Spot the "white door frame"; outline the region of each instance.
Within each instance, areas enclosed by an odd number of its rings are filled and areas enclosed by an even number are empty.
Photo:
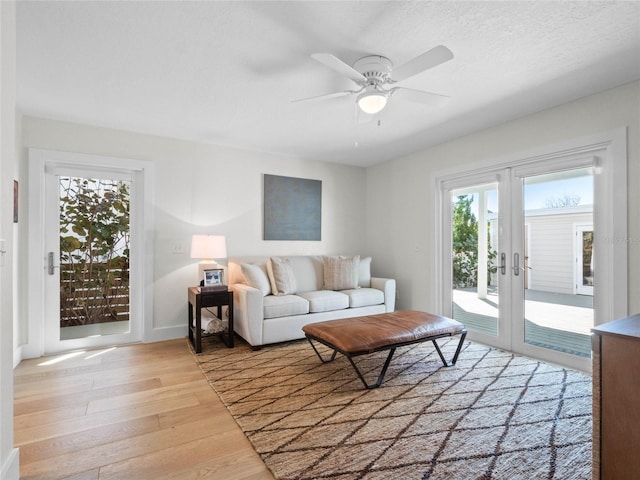
[[[470,168],[464,166],[437,173],[432,176],[436,210],[434,217],[434,261],[433,284],[436,290],[436,313],[451,315],[450,308],[451,264],[451,257],[442,253],[452,250],[446,248],[450,243],[450,214],[444,206],[451,202],[447,195],[451,185],[468,182],[472,175],[480,184],[486,175],[501,176],[507,168],[512,170],[509,192],[515,185],[514,177],[526,176],[528,172],[535,172],[541,162],[553,163],[557,159],[564,169],[585,164],[585,158],[595,163],[594,176],[594,226],[598,236],[602,241],[594,242],[595,268],[598,273],[598,292],[594,302],[595,326],[628,315],[627,260],[627,187],[626,182],[627,160],[627,136],[626,127],[611,131],[541,147],[530,152],[518,153],[495,159],[480,161]],[[509,243],[501,243],[501,251],[509,246],[522,245],[522,232],[515,228],[512,239],[504,239]],[[567,364],[565,353],[543,350],[549,360]],[[591,367],[590,359],[576,358],[569,366],[589,371]],[[537,356],[541,353],[538,347],[526,345],[520,353]],[[514,326],[509,335],[513,338],[517,337],[525,326],[513,321]],[[507,254],[507,272],[513,267],[513,252],[504,250]],[[508,215],[510,206],[504,206],[500,201],[500,215]],[[510,215],[518,215],[518,205],[513,205]],[[502,287],[499,294],[513,296]],[[513,306],[517,310],[523,311],[523,306]],[[512,313],[511,318],[522,318]],[[524,252],[519,252],[521,259]]]
[[[45,353],[45,328],[44,324],[46,259],[45,240],[45,189],[46,169],[60,167],[80,168],[85,167],[95,170],[110,171],[117,170],[130,173],[133,178],[132,196],[136,195],[136,202],[132,201],[131,224],[140,240],[135,247],[132,245],[131,255],[136,257],[141,268],[131,276],[131,321],[138,320],[136,341],[146,341],[153,327],[153,163],[148,161],[37,149],[29,149],[29,230],[27,275],[29,288],[27,344],[23,345],[23,358],[39,357]],[[79,346],[68,344],[70,348],[80,348]]]

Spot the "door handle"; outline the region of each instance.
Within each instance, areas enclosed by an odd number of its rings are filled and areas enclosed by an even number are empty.
[[[525,269],[531,269],[533,268],[529,266],[523,267],[519,266],[519,253],[514,253],[514,264],[512,268],[515,276],[519,276],[520,270],[525,271],[527,270]]]
[[[4,267],[4,257],[7,252],[6,247],[6,240],[4,239],[0,239],[0,267]]]
[[[47,266],[48,274],[50,275],[54,275],[54,269],[60,267],[54,265],[54,252],[48,252],[47,258],[47,262],[48,268]]]
[[[498,268],[499,268],[502,275],[505,275],[506,273],[506,255],[504,252],[500,254],[500,258],[501,264]]]

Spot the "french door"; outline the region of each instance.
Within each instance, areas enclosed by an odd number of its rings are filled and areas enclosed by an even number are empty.
[[[151,289],[153,246],[151,231],[151,170],[146,162],[109,157],[34,149],[29,150],[29,278],[30,288],[29,317],[29,339],[25,356],[31,357],[51,353],[129,343],[141,341],[151,324],[153,295]]]
[[[592,291],[589,296],[577,290],[575,280],[579,267],[575,254],[576,222],[594,223],[594,171],[593,158],[587,158],[582,165],[579,160],[571,166],[562,161],[511,169],[511,187],[512,203],[511,216],[512,242],[510,279],[513,283],[512,314],[516,319],[512,340],[517,351],[575,366],[591,361],[591,330],[595,325],[594,297],[595,277],[591,276]]]
[[[497,169],[482,174],[464,175],[442,182],[441,189],[443,212],[442,273],[445,285],[443,309],[445,313],[466,325],[470,338],[490,345],[587,370],[591,355],[590,329],[594,326],[593,301],[598,284],[590,249],[588,254],[589,271],[584,270],[586,260],[576,261],[577,224],[593,225],[594,197],[593,156],[573,160],[551,161]],[[591,290],[587,296],[575,283],[586,271]],[[584,236],[587,247],[591,248],[598,232],[590,225],[589,234]]]
[[[45,352],[50,352],[118,343],[129,343],[140,339],[138,329],[132,328],[130,311],[131,241],[130,211],[132,178],[127,172],[111,172],[73,166],[49,166],[45,172],[45,251],[46,255],[45,294]]]

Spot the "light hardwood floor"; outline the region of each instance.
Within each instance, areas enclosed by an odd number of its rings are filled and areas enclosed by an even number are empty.
[[[67,357],[63,355],[23,361],[15,370],[15,445],[20,448],[21,479],[103,480],[108,479],[188,479],[261,480],[273,477],[204,377],[189,351],[185,339],[128,346],[84,352]]]

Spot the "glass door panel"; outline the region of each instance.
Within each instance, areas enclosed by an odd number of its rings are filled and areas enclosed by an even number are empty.
[[[468,338],[507,350],[574,368],[589,370],[591,366],[591,327],[626,313],[626,248],[601,239],[627,238],[625,205],[613,189],[619,186],[613,179],[624,176],[622,165],[604,151],[594,150],[593,154],[557,152],[550,153],[541,158],[534,157],[488,169],[456,172],[438,177],[440,212],[437,227],[441,228],[435,239],[441,254],[436,265],[436,288],[441,300],[439,311],[464,323],[469,333]],[[487,263],[481,257],[482,250],[486,251]],[[479,233],[486,223],[487,234]],[[480,270],[486,265],[486,279]]]
[[[59,339],[64,340],[94,336],[129,333],[129,247],[130,231],[129,227],[130,181],[111,180],[77,177],[59,176],[59,212],[60,244],[59,254],[60,276],[60,318]]]
[[[45,180],[45,323],[44,347],[46,353],[131,342],[136,340],[138,333],[133,328],[131,310],[131,238],[132,226],[130,222],[132,182],[131,175],[119,172],[92,172],[89,168],[56,167],[47,172]]]
[[[499,285],[497,272],[499,263],[498,216],[498,185],[494,183],[451,190],[452,276],[452,310],[453,318],[463,323],[470,332],[490,337],[499,337]]]
[[[591,168],[582,168],[573,170],[523,177],[524,231],[524,245],[515,251],[525,252],[523,259],[514,258],[514,264],[518,273],[524,277],[524,343],[584,357],[591,357],[590,329],[594,326],[593,297],[593,276],[591,250],[593,238],[593,179]],[[591,286],[590,293],[585,294],[585,282]],[[589,225],[589,230],[578,227]]]

